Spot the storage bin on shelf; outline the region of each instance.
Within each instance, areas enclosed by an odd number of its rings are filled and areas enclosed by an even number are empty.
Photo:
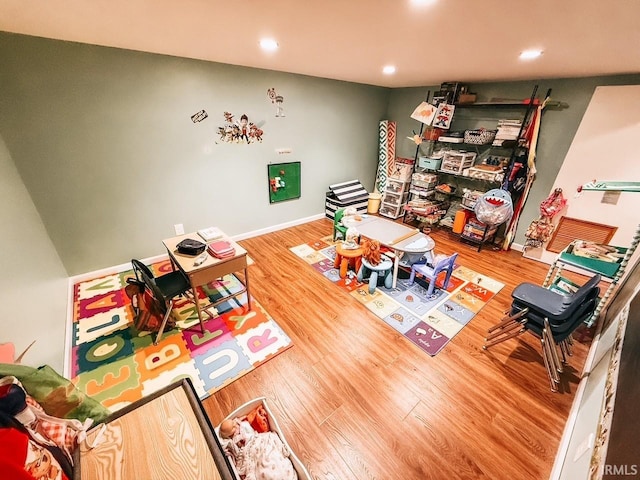
[[[431,173],[427,173],[417,172],[412,175],[412,186],[420,187],[425,190],[433,190],[438,182],[438,175]]]
[[[499,166],[491,165],[478,165],[469,168],[466,172],[469,177],[476,179],[496,182],[500,182],[504,178],[503,167]]]
[[[445,154],[443,160],[440,170],[442,172],[458,175],[462,175],[464,169],[473,166],[476,156],[476,152],[456,151],[450,151]]]
[[[408,181],[392,178],[388,178],[385,188],[385,193],[403,193],[406,189]]]
[[[391,167],[390,172],[389,178],[406,182],[409,182],[414,169],[415,161],[414,159],[399,157],[397,157],[394,162],[393,166]]]
[[[430,157],[422,156],[418,158],[418,167],[424,169],[435,170],[439,170],[441,166],[442,162],[442,157],[434,158],[436,157]]]
[[[411,185],[409,192],[410,193],[418,196],[424,198],[433,198],[436,192],[434,189],[427,190],[422,187]]]
[[[466,130],[464,134],[464,143],[471,144],[480,145],[484,145],[492,143],[496,136],[497,130],[489,130],[482,128],[480,129]]]
[[[462,199],[462,205],[467,208],[472,209],[474,208],[477,202],[484,193],[480,191],[475,190],[471,190],[465,189]]]
[[[396,219],[403,215],[404,204],[396,205],[383,202],[381,205],[379,212],[380,215],[394,219]]]
[[[522,121],[519,119],[503,119],[499,120],[497,133],[492,143],[495,146],[501,146],[505,141],[510,140],[517,140],[521,130]]]
[[[471,216],[465,225],[461,237],[462,237],[475,242],[479,242],[486,241],[492,238],[497,230],[497,226],[489,227],[474,216]]]
[[[430,225],[436,224],[446,212],[446,208],[444,202],[433,201],[418,199],[414,199],[409,201],[405,208],[410,220],[417,220],[422,223],[426,223]]]
[[[409,210],[418,215],[424,215],[431,214],[439,210],[441,206],[441,202],[430,201],[430,200],[415,199],[408,202],[405,209]]]
[[[408,192],[400,193],[395,193],[386,191],[383,198],[383,203],[395,205],[402,205],[406,203],[408,198]]]

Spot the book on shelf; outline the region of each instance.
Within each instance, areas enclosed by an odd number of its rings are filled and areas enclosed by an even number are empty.
[[[199,230],[198,231],[198,235],[202,238],[207,242],[215,240],[223,237],[224,235],[222,231],[216,227],[211,227]]]

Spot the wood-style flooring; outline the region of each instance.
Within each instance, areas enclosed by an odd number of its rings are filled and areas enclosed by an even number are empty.
[[[518,251],[494,251],[488,246],[478,253],[475,246],[463,243],[447,231],[433,232],[437,253],[459,252],[459,263],[505,283],[505,287],[436,357],[430,357],[338,287],[329,282],[288,249],[332,234],[332,222],[323,219],[239,242],[256,262],[249,269],[251,292],[291,338],[294,346],[206,399],[203,404],[214,425],[236,407],[255,397],[266,396],[289,442],[314,479],[341,480],[508,479],[527,480],[548,479],[592,336],[591,330],[579,331],[568,367],[564,369],[564,392],[552,394],[537,339],[529,333],[486,350],[481,349],[487,328],[496,323],[511,303],[512,288],[524,281],[542,284],[548,265],[523,258]]]

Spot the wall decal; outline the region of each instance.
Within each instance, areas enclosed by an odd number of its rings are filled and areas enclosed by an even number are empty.
[[[208,116],[207,112],[204,109],[200,111],[191,116],[191,119],[193,123],[197,123],[202,121],[206,119]]]
[[[262,137],[264,132],[260,127],[263,122],[258,123],[250,122],[247,114],[242,114],[238,120],[234,120],[234,113],[223,111],[224,124],[218,127],[218,131],[219,139],[216,143],[222,142],[227,143],[242,143],[249,144],[258,142],[262,142]]]
[[[267,90],[268,96],[272,103],[276,105],[276,112],[275,117],[285,117],[283,110],[282,104],[284,100],[283,96],[277,94],[274,87]]]

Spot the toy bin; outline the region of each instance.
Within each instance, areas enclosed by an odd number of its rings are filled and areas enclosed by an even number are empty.
[[[442,158],[419,157],[418,164],[419,168],[431,170],[439,170],[441,166],[442,162]]]
[[[266,398],[260,397],[248,402],[242,405],[228,415],[224,420],[244,417],[259,406],[262,405],[267,413],[267,418],[269,426],[269,430],[276,433],[284,445],[286,446],[290,453],[289,457],[297,474],[298,480],[312,480],[311,476],[304,465],[296,455],[288,443],[274,415],[268,406]],[[227,456],[232,467],[233,472],[237,479],[240,480],[241,478],[231,457]],[[220,440],[219,425],[215,429],[216,434]]]

